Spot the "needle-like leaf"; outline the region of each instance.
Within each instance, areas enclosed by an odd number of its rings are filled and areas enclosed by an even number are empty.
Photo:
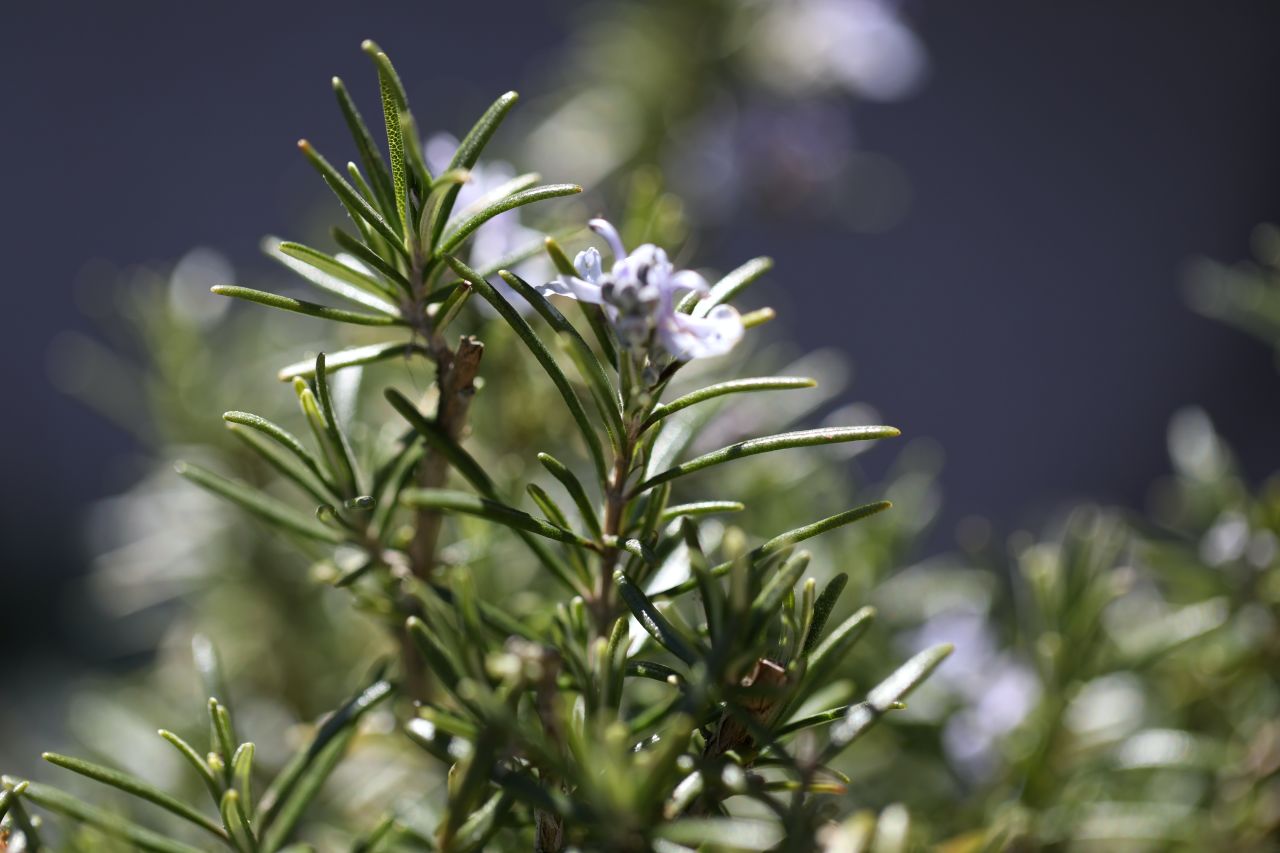
[[[331,373],[336,370],[399,358],[408,359],[411,355],[426,354],[427,350],[421,344],[411,341],[390,341],[386,342],[350,348],[326,354],[325,363],[327,371]],[[298,377],[309,379],[315,376],[315,358],[306,358],[280,369],[277,375],[281,381],[290,381]]]
[[[644,629],[660,644],[686,663],[693,665],[698,658],[698,654],[691,643],[666,618],[640,588],[631,583],[630,579],[621,571],[615,571],[614,582],[623,600]]]
[[[632,494],[637,495],[659,484],[702,469],[740,458],[792,448],[895,437],[901,434],[896,428],[885,426],[858,426],[860,427],[824,428],[797,431],[742,441],[703,455],[651,476],[633,489]]]
[[[512,528],[581,547],[590,547],[591,543],[571,531],[563,529],[502,503],[466,493],[442,489],[416,489],[406,491],[401,497],[402,504],[413,507],[424,507],[474,515]]]
[[[193,464],[180,462],[174,466],[177,473],[205,488],[222,496],[276,526],[311,539],[335,544],[345,540],[340,532],[326,526],[246,484],[228,479]]]
[[[386,314],[370,314],[335,308],[280,295],[238,286],[222,285],[211,288],[212,292],[216,294],[240,299],[318,318],[357,325],[376,326],[405,325],[399,318]]]
[[[533,188],[516,193],[492,204],[461,222],[443,238],[435,250],[437,257],[451,252],[484,223],[498,215],[515,208],[543,200],[577,194],[582,191],[580,186],[569,184],[556,184]]]
[[[762,377],[734,380],[715,384],[686,394],[668,403],[656,406],[643,423],[641,429],[645,430],[662,419],[694,404],[718,397],[730,394],[759,391],[796,389],[813,387],[817,384],[813,379],[801,377]]]
[[[107,811],[91,806],[64,792],[52,787],[35,783],[29,783],[22,796],[46,809],[62,814],[72,819],[93,827],[107,835],[129,842],[137,849],[157,853],[207,853],[200,849],[178,841],[172,840]]]
[[[46,751],[42,756],[44,760],[54,765],[126,792],[131,795],[152,803],[206,830],[223,841],[227,836],[216,822],[202,814],[198,810],[150,784],[125,773],[80,759]]]

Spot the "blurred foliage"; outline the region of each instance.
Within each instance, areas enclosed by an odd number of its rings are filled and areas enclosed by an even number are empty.
[[[806,541],[817,589],[846,587],[827,622],[859,641],[818,669],[788,623],[807,619],[804,586],[774,606],[781,626],[744,634],[758,616],[741,599],[704,589],[641,623],[597,625],[520,546],[481,517],[452,516],[437,560],[455,599],[420,591],[412,629],[399,635],[385,609],[393,584],[345,583],[355,565],[330,549],[310,555],[171,473],[173,458],[191,459],[273,496],[296,501],[285,477],[216,421],[225,401],[246,404],[276,424],[307,423],[268,377],[299,350],[334,352],[386,340],[381,330],[254,310],[226,310],[206,289],[235,277],[217,254],[197,249],[169,271],[128,271],[100,309],[105,339],[66,338],[54,367],[63,385],[142,438],[151,461],[135,488],[103,505],[90,524],[98,557],[90,588],[126,652],[153,650],[150,667],[88,688],[70,711],[69,751],[146,779],[184,804],[206,794],[201,765],[227,775],[214,781],[225,833],[235,835],[240,797],[264,814],[285,810],[314,849],[529,848],[533,835],[573,826],[584,848],[903,850],[1273,850],[1280,830],[1280,557],[1280,481],[1249,484],[1204,411],[1180,411],[1168,428],[1172,474],[1154,488],[1149,515],[1098,507],[1073,507],[1039,536],[1020,531],[1004,541],[979,521],[966,522],[957,552],[918,561],[917,544],[936,512],[938,452],[925,441],[902,446],[886,478],[873,483],[857,471],[855,443],[789,449],[784,457],[716,468],[715,491],[745,508],[669,528],[659,568],[639,545],[623,559],[629,574],[653,572],[625,601],[632,613],[648,613],[650,594],[782,532],[854,503],[891,499],[895,510]],[[840,215],[855,228],[888,225],[903,190],[886,160],[852,152],[846,99],[905,96],[924,73],[924,55],[892,5],[861,0],[657,0],[599,4],[583,20],[561,67],[562,84],[519,135],[518,158],[587,184],[594,201],[625,212],[618,224],[627,244],[697,245],[726,211],[745,202],[792,215]],[[589,463],[569,412],[549,403],[547,377],[503,319],[473,297],[461,316],[487,347],[465,443],[501,494],[560,494],[562,481],[536,460],[538,451],[574,452],[571,468],[585,479]],[[835,354],[797,355],[790,345],[754,332],[734,354],[742,376],[812,376],[818,387],[773,396],[727,395],[685,410],[679,438],[688,459],[760,434],[875,419],[866,405],[847,403],[847,368]],[[108,825],[122,815],[199,844],[179,813],[166,823],[125,795],[104,801],[101,786],[72,789],[111,812],[89,814],[43,786],[6,779],[0,805],[13,850],[25,833],[49,835],[23,802],[78,814],[85,828],[62,835],[57,850],[174,849]],[[405,429],[380,392],[395,381],[430,403],[436,372],[405,353],[331,374],[333,402],[362,469],[397,445]],[[1277,229],[1263,225],[1255,234],[1256,263],[1196,265],[1191,303],[1279,348]],[[765,684],[779,643],[802,679],[782,701],[793,723],[834,708],[824,740],[798,726],[783,752],[761,746],[788,726],[729,688]],[[505,779],[482,779],[475,770],[511,747],[567,780],[592,775],[594,786],[529,785],[517,763]],[[413,640],[440,680],[415,708],[383,698],[408,686],[391,674]],[[862,734],[857,708],[878,715],[896,706],[895,663],[907,660],[910,687],[934,664],[940,642],[958,649],[886,724]],[[849,63],[849,9],[896,51],[880,62]],[[583,207],[569,202],[531,221],[576,247]],[[672,379],[666,400],[713,382],[714,370],[695,360]],[[581,727],[583,711],[555,699],[558,689],[629,729]],[[253,738],[252,780],[234,773],[240,734]],[[197,760],[155,738],[156,726],[176,726]],[[233,705],[235,732],[219,734],[219,705],[205,713],[209,695]],[[497,617],[542,640],[506,640],[491,627]],[[868,185],[875,210],[841,208]],[[761,567],[799,578],[794,556]],[[514,695],[533,696],[532,709],[511,711]],[[506,731],[501,745],[478,735]],[[285,286],[263,276],[264,293]],[[556,742],[579,729],[582,743]]]

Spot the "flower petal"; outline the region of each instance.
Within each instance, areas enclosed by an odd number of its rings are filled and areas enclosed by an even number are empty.
[[[588,226],[596,233],[605,239],[613,253],[615,263],[625,258],[627,254],[617,230],[611,223],[601,218],[589,220]]]
[[[673,310],[665,313],[658,324],[658,334],[661,344],[672,356],[681,361],[721,355],[731,350],[742,338],[744,330],[740,314],[732,306],[722,305],[712,310],[706,317],[696,318]]]
[[[593,304],[603,304],[603,298],[601,288],[597,285],[572,276],[551,280],[535,288],[545,296],[558,295],[576,299],[582,302]]]
[[[580,278],[592,283],[598,283],[603,274],[600,252],[594,247],[590,247],[576,255],[574,262],[574,266]]]

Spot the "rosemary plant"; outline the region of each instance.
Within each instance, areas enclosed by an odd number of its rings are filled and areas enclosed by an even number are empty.
[[[716,518],[745,508],[704,472],[755,455],[893,437],[887,426],[827,426],[744,438],[689,456],[705,407],[722,398],[810,387],[814,380],[798,376],[732,377],[674,394],[690,362],[732,355],[742,337],[774,315],[769,308],[741,313],[732,305],[772,264],[757,257],[711,284],[694,270],[676,270],[663,249],[648,243],[629,250],[607,220],[590,221],[602,243],[570,256],[549,236],[480,263],[467,247],[480,230],[516,208],[578,193],[580,188],[521,175],[458,203],[487,144],[515,102],[514,92],[500,97],[460,141],[445,168],[431,169],[403,85],[385,53],[366,41],[380,83],[385,154],[340,80],[333,85],[359,160],[340,170],[304,140],[298,146],[342,204],[351,223],[332,232],[336,253],[273,239],[266,250],[342,307],[229,284],[214,293],[365,330],[373,336],[354,346],[304,359],[278,370],[295,393],[309,441],[259,414],[226,412],[226,428],[295,488],[288,497],[184,461],[178,472],[268,524],[316,563],[317,573],[385,629],[385,649],[342,705],[320,719],[293,758],[269,775],[255,765],[256,744],[243,739],[211,647],[196,646],[209,698],[207,743],[160,731],[209,793],[208,808],[103,764],[51,753],[48,762],[160,809],[170,820],[146,826],[47,785],[5,777],[0,803],[8,845],[17,849],[101,849],[112,843],[151,851],[315,849],[314,824],[329,821],[312,806],[375,708],[394,707],[400,747],[436,759],[447,782],[420,781],[431,826],[396,811],[346,828],[352,850],[808,850],[827,833],[848,777],[832,763],[903,699],[950,653],[945,643],[923,649],[855,702],[826,703],[832,677],[875,618],[869,607],[832,620],[849,576],[837,573],[820,589],[801,543],[890,508],[887,500],[867,503],[785,531],[726,531]],[[536,458],[556,488],[526,483],[527,505],[510,489],[499,446],[479,454],[467,445],[473,409],[492,405],[514,430],[545,417],[572,425]],[[533,613],[512,612],[502,578],[479,578],[466,559],[469,538],[514,544],[507,579],[542,574],[538,587],[558,590]],[[482,327],[522,346],[543,387],[522,410],[503,407],[509,375],[485,376]],[[427,363],[434,379],[425,394],[402,382],[384,389],[385,407],[363,403],[350,412],[341,377],[378,362]],[[509,269],[544,253],[559,277],[529,282]],[[477,299],[504,323],[496,327],[468,307]],[[59,827],[41,826],[41,809],[70,819]],[[882,821],[903,831],[896,811]]]

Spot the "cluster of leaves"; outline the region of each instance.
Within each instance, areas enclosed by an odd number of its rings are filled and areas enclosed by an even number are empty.
[[[242,851],[281,850],[342,754],[361,714],[390,693],[415,703],[404,728],[411,739],[448,766],[448,787],[433,830],[423,834],[391,814],[356,849],[474,850],[500,842],[556,851],[572,844],[593,849],[808,848],[829,814],[819,795],[840,791],[847,777],[829,763],[920,683],[950,650],[945,645],[922,651],[857,702],[830,695],[831,675],[874,617],[867,607],[825,631],[847,577],[839,574],[819,592],[799,543],[888,508],[882,500],[750,544],[744,535],[713,536],[705,525],[714,515],[744,509],[737,501],[705,498],[676,503],[688,476],[748,456],[895,436],[890,427],[828,427],[749,438],[678,461],[696,435],[686,411],[730,395],[809,387],[809,378],[768,376],[713,383],[663,403],[664,393],[685,365],[653,348],[625,347],[598,306],[581,305],[583,333],[537,290],[504,268],[543,249],[564,273],[573,267],[552,238],[477,271],[456,258],[456,251],[488,220],[524,204],[578,192],[570,185],[536,186],[537,176],[522,176],[462,211],[453,210],[459,187],[516,97],[502,96],[463,139],[447,172],[430,174],[402,86],[385,54],[367,42],[381,85],[388,157],[384,159],[340,80],[334,88],[362,161],[340,172],[305,142],[299,146],[349,213],[357,233],[334,229],[339,255],[273,240],[267,250],[313,285],[356,306],[339,308],[244,287],[218,286],[214,292],[338,323],[404,329],[408,336],[323,354],[279,371],[293,385],[316,450],[270,419],[240,411],[223,416],[232,433],[303,495],[307,507],[186,462],[179,472],[285,532],[330,569],[324,575],[382,623],[399,658],[394,675],[364,690],[321,723],[312,742],[252,800],[253,746],[237,742],[224,704],[211,701],[212,748],[207,757],[169,734],[213,794],[222,822],[130,775],[54,754],[49,761],[159,805]],[[574,425],[586,477],[547,453],[537,459],[570,500],[571,512],[535,482],[526,488],[537,514],[522,510],[464,443],[484,345],[468,334],[451,346],[444,334],[474,292],[499,316],[550,382]],[[446,518],[471,516],[507,530],[564,593],[539,623],[515,619],[484,594],[467,564],[443,557]],[[391,387],[384,396],[402,422],[387,442],[341,412],[335,379],[341,371],[408,356],[424,356],[435,369],[435,383],[423,405]],[[147,850],[192,849],[43,785],[7,779],[4,804],[29,850],[41,844],[24,802],[59,812]],[[696,314],[735,298],[771,266],[757,258],[680,307]],[[764,308],[743,317],[749,329],[773,316]]]

